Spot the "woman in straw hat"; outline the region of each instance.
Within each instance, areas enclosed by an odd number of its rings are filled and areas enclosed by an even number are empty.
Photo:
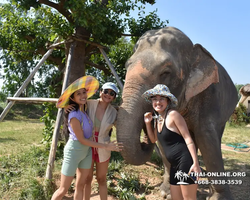
[[[85,110],[85,106],[87,99],[95,93],[99,87],[99,83],[94,77],[90,76],[85,76],[78,79],[69,86],[64,92],[59,99],[57,105],[58,108],[63,108],[69,104],[74,104],[75,110],[70,112],[67,116],[68,120],[69,139],[64,149],[64,157],[61,172],[61,181],[59,189],[52,195],[52,200],[62,199],[67,192],[75,175],[77,170],[76,185],[74,196],[74,200],[83,200],[83,189],[88,175],[91,167],[92,159],[92,151],[90,147],[101,148],[106,149],[110,151],[120,151],[121,145],[114,142],[103,144],[99,143],[89,140],[92,135],[93,127],[93,123],[86,113]]]
[[[87,100],[87,112],[90,118],[94,124],[94,135],[93,140],[97,142],[104,143],[109,143],[113,126],[115,123],[117,115],[117,111],[111,104],[112,101],[114,101],[118,93],[118,89],[116,85],[111,82],[106,82],[102,87],[99,94],[100,98],[96,99]],[[91,184],[93,179],[94,165],[96,170],[96,177],[99,187],[99,194],[101,200],[107,200],[108,193],[106,177],[108,169],[109,162],[111,155],[111,151],[106,149],[96,148],[92,148],[92,162],[91,169],[86,182],[84,193],[84,200],[89,200],[91,195]],[[75,109],[70,105],[65,109],[66,113]]]
[[[153,88],[147,91],[142,95],[146,100],[148,102],[152,103],[153,108],[158,114],[158,116],[153,116],[151,112],[144,113],[144,120],[146,125],[148,136],[152,143],[159,142],[163,149],[165,155],[167,159],[171,164],[170,173],[170,186],[171,196],[173,200],[188,199],[196,200],[197,186],[195,179],[188,175],[192,172],[197,174],[201,172],[198,161],[195,144],[192,139],[188,130],[187,125],[183,117],[176,110],[172,109],[177,106],[178,102],[175,96],[171,94],[169,89],[166,85],[158,84]],[[151,122],[155,117],[155,128],[153,128]]]

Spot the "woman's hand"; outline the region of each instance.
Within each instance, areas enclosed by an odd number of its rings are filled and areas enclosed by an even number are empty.
[[[188,175],[189,174],[192,172],[196,174],[196,175],[199,174],[202,172],[200,167],[199,164],[193,164],[190,168]],[[196,176],[196,179],[199,180],[199,178],[200,177]]]
[[[67,113],[68,113],[74,110],[75,110],[74,105],[75,104],[71,104],[66,106],[65,105],[64,112]]]
[[[146,123],[150,123],[152,121],[153,117],[151,112],[148,112],[144,114],[144,122]]]
[[[120,152],[123,148],[123,144],[121,143],[117,143],[116,139],[115,141],[109,142],[111,143],[106,144],[106,149],[112,151]]]

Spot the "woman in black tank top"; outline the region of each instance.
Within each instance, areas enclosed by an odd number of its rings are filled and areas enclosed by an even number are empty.
[[[170,186],[171,196],[173,200],[188,199],[196,200],[197,185],[194,179],[189,176],[190,172],[201,173],[201,170],[199,166],[195,145],[192,139],[188,130],[187,125],[183,117],[182,117],[178,111],[171,109],[177,106],[178,102],[175,96],[171,93],[167,86],[161,84],[157,84],[153,89],[148,90],[142,95],[148,102],[152,103],[153,108],[158,114],[158,116],[153,116],[152,112],[148,112],[144,114],[144,120],[146,125],[148,136],[152,143],[159,142],[163,149],[164,154],[171,165],[170,172]],[[152,126],[152,121],[154,117],[154,129]]]

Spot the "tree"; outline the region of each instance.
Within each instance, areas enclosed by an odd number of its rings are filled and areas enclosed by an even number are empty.
[[[30,72],[36,65],[38,61],[28,60],[22,60],[18,62],[13,56],[9,55],[7,51],[4,51],[3,55],[0,58],[2,62],[1,66],[3,69],[4,75],[0,76],[5,78],[4,84],[2,87],[3,92],[8,95],[13,96],[16,92],[19,89],[30,73]],[[25,97],[35,96],[42,97],[49,97],[50,95],[48,88],[53,79],[59,78],[58,75],[58,71],[53,65],[49,64],[50,65],[44,65],[41,67],[36,75],[28,85],[25,89],[20,96]],[[58,93],[60,92],[61,86],[59,85],[57,92]],[[53,85],[55,86],[55,82]]]
[[[131,36],[134,42],[143,33],[149,29],[158,28],[166,26],[166,22],[161,22],[155,11],[146,16],[144,12],[144,6],[148,3],[154,4],[154,1],[146,0],[108,0],[40,0],[12,0],[10,4],[5,4],[0,7],[1,26],[0,35],[0,46],[7,52],[6,56],[13,59],[13,62],[21,64],[18,68],[25,68],[29,69],[29,65],[24,63],[38,60],[46,52],[47,48],[54,40],[58,36],[65,41],[65,45],[58,47],[48,59],[46,64],[57,65],[61,80],[65,67],[65,61],[67,58],[71,44],[75,43],[75,48],[72,54],[72,61],[71,70],[69,76],[69,83],[84,75],[87,67],[93,71],[93,67],[103,72],[106,76],[110,74],[109,69],[104,64],[104,62],[94,63],[100,56],[98,47],[102,48],[105,46],[115,45],[122,36]],[[138,16],[138,20],[130,16],[130,10],[139,9]],[[125,63],[118,65],[115,64],[117,71],[122,71]],[[125,34],[126,30],[130,34]]]
[[[240,88],[241,88],[245,85],[241,84],[237,84],[236,82],[235,86],[238,93],[238,101],[240,99],[241,95],[239,92]]]

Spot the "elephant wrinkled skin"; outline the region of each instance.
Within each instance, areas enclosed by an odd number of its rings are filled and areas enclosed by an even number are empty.
[[[158,84],[164,84],[168,86],[173,94],[177,97],[179,104],[177,109],[182,114],[186,121],[191,135],[195,141],[196,147],[200,149],[207,172],[223,172],[224,168],[221,150],[221,138],[227,121],[233,112],[237,102],[237,91],[231,79],[224,68],[216,61],[208,51],[198,44],[194,45],[191,41],[184,33],[177,29],[172,27],[167,27],[159,30],[151,30],[147,32],[140,38],[135,46],[134,53],[126,64],[127,71],[124,88],[122,96],[123,102],[119,109],[117,121],[117,141],[123,142],[124,148],[121,155],[130,163],[136,165],[143,164],[149,160],[154,147],[154,144],[147,144],[140,141],[140,137],[142,129],[145,131],[145,127],[143,117],[145,112],[152,111],[152,107],[141,97],[142,93]],[[233,199],[230,191],[228,185],[212,185],[212,194],[207,198],[212,199],[229,200]],[[169,191],[168,175],[169,165],[167,160],[163,159],[165,170],[164,180],[161,186],[161,193],[166,195]],[[212,177],[212,179],[226,179],[226,177]]]

